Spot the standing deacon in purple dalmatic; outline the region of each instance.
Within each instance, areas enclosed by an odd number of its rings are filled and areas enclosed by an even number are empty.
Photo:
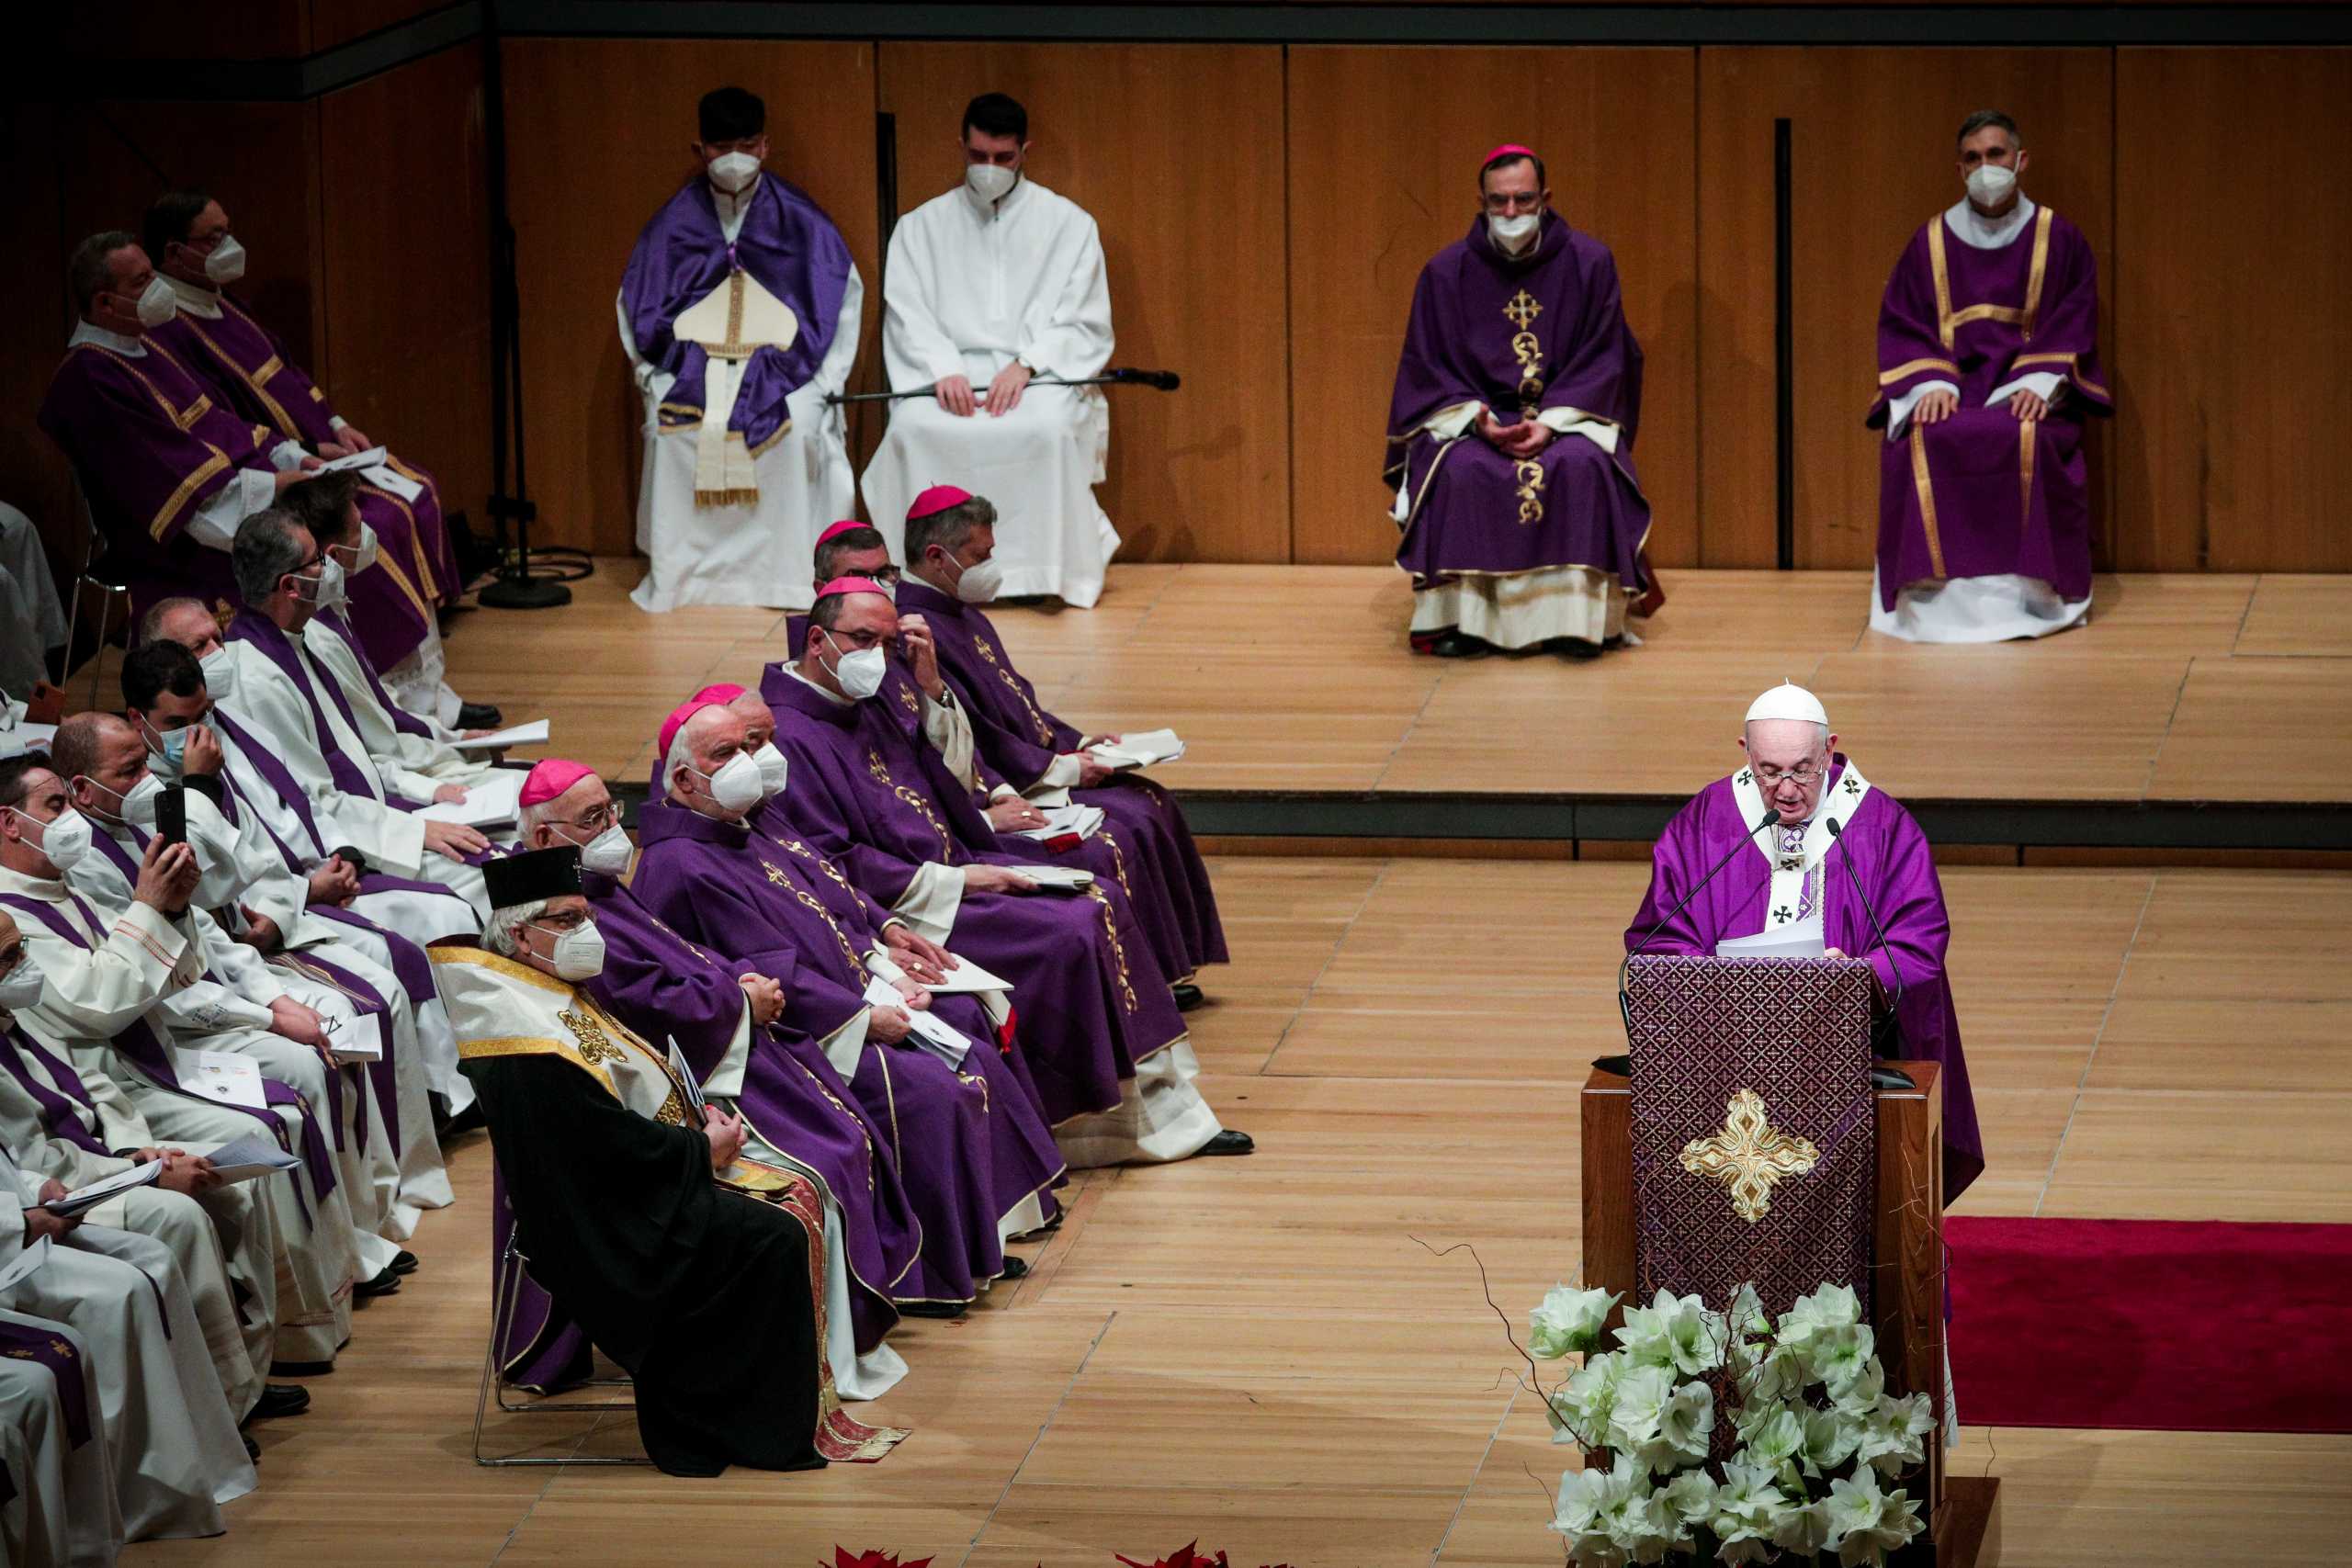
[[[1928,840],[1909,812],[1870,784],[1837,745],[1823,705],[1812,693],[1786,682],[1760,695],[1747,713],[1741,742],[1747,759],[1737,772],[1706,787],[1676,815],[1655,847],[1653,882],[1624,938],[1628,953],[1712,955],[1722,942],[1770,931],[1817,929],[1827,956],[1867,960],[1876,975],[1881,1010],[1891,1009],[1901,1040],[1888,1054],[1940,1063],[1943,1076],[1944,1197],[1955,1201],[1984,1168],[1984,1150],[1945,963],[1951,928]],[[1747,840],[1755,853],[1735,855],[1708,881],[1710,870]],[[1759,827],[1768,807],[1780,815],[1776,826]]]
[[[1966,196],[1916,232],[1888,280],[1878,325],[1878,392],[1866,423],[1885,430],[1871,627],[1915,641],[1978,642],[2048,635],[2087,616],[2091,590],[2090,518],[2083,444],[2084,419],[2113,412],[2097,347],[2096,258],[2076,226],[2018,188],[2029,158],[2009,116],[1988,109],[1971,115],[1961,128],[1959,170]]]
[[[799,570],[822,523],[849,511],[855,492],[841,407],[826,400],[844,389],[856,355],[864,287],[838,228],[805,192],[761,167],[770,152],[764,102],[750,91],[727,86],[701,98],[695,172],[646,225],[630,257],[618,299],[619,332],[645,405],[645,446],[636,541],[651,559],[632,600],[653,613],[702,603],[805,608],[808,587]]]
[[[1414,648],[1449,658],[1540,649],[1589,659],[1623,638],[1628,614],[1647,615],[1664,601],[1643,552],[1651,517],[1632,461],[1641,399],[1643,355],[1623,316],[1614,260],[1607,246],[1552,211],[1544,163],[1530,148],[1508,143],[1488,153],[1478,173],[1483,215],[1424,267],[1416,288],[1392,400],[1385,482],[1396,488],[1392,516],[1403,530],[1396,560],[1414,580]]]

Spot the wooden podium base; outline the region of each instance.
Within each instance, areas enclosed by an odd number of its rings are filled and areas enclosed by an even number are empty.
[[[1999,1478],[1946,1475],[1943,1479],[1943,1505],[1937,1520],[1935,1568],[1996,1568],[2000,1554]]]

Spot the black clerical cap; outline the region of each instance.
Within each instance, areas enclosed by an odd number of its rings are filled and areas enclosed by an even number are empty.
[[[490,859],[481,864],[489,901],[493,910],[582,893],[581,854],[577,846],[562,846]]]
[[[728,85],[706,94],[699,101],[700,140],[706,143],[737,141],[759,136],[765,129],[765,106],[762,97],[745,89]]]

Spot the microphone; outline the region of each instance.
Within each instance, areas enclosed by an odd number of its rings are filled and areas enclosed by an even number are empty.
[[[1906,987],[1900,968],[1899,960],[1870,900],[1851,865],[1849,856],[1842,863],[1848,878],[1870,919],[1879,945],[1888,953],[1896,987],[1889,1012],[1898,1010]],[[1843,826],[1838,818],[1832,817],[1826,819],[1826,827],[1832,839],[1842,845]]]
[[[1769,806],[1757,823],[1741,840],[1730,847],[1698,883],[1694,884],[1670,909],[1654,924],[1637,945],[1621,962],[1618,987],[1621,1010],[1630,1042],[1630,1003],[1627,990],[1626,978],[1631,958],[1645,953],[1657,935],[1753,839],[1756,833],[1779,824],[1782,819],[1782,813]]]
[[[1177,390],[1181,385],[1181,377],[1176,372],[1129,367],[1114,367],[1103,372],[1101,378],[1107,384],[1122,384],[1141,385],[1165,391]]]

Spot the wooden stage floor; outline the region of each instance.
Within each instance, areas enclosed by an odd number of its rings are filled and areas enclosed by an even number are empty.
[[[1556,1566],[1546,1497],[1563,1463],[1486,1307],[1470,1258],[1429,1250],[1470,1242],[1513,1317],[1577,1266],[1579,1218],[1576,1083],[1618,1037],[1609,996],[1619,933],[1644,880],[1635,864],[1221,857],[1213,863],[1237,963],[1205,976],[1216,1002],[1193,1017],[1207,1092],[1225,1118],[1260,1139],[1255,1157],[1091,1176],[1033,1275],[957,1324],[913,1323],[896,1338],[913,1371],[872,1414],[917,1430],[883,1465],[681,1482],[640,1471],[477,1471],[467,1454],[487,1318],[487,1150],[477,1134],[455,1153],[458,1207],[428,1216],[414,1244],[423,1269],[361,1315],[354,1345],[306,1417],[263,1426],[262,1489],[230,1507],[227,1538],[132,1549],[126,1563],[809,1564],[839,1544],[934,1555],[939,1568],[1109,1568],[1114,1551],[1147,1561],[1196,1538],[1243,1562],[1327,1568]],[[1958,998],[1992,1160],[1961,1213],[2352,1222],[2352,968],[2343,962],[2352,878],[2321,872],[1950,869]],[[2008,1568],[2340,1563],[2352,1438],[1969,1428],[1954,1469],[2001,1475]],[[549,1416],[494,1427],[496,1441],[577,1443],[585,1422]],[[630,1451],[625,1417],[585,1438],[587,1452]]]
[[[1582,665],[1546,656],[1455,662],[1411,656],[1404,641],[1410,598],[1402,576],[1388,568],[1118,566],[1094,611],[1000,610],[997,624],[1047,701],[1078,723],[1178,728],[1190,753],[1156,776],[1179,790],[1681,795],[1730,770],[1739,717],[1753,693],[1784,677],[1813,686],[1871,780],[1899,797],[1991,801],[2352,803],[2352,577],[2163,575],[2100,579],[2090,625],[2037,643],[1967,648],[1909,646],[1866,630],[1867,573],[1676,572],[1644,646]],[[706,682],[746,681],[786,650],[782,615],[757,609],[702,609],[647,617],[626,602],[640,563],[606,559],[561,612],[466,612],[450,632],[451,678],[469,696],[555,722],[556,750],[617,778],[644,778],[660,715]]]

